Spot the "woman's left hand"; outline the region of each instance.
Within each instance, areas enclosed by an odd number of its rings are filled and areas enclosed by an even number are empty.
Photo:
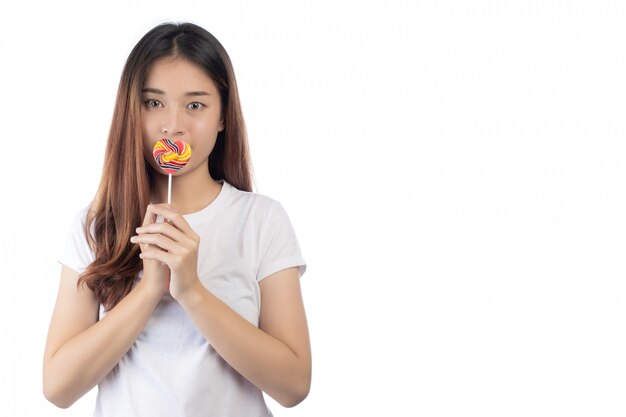
[[[161,215],[165,220],[161,223],[153,223],[136,229],[137,235],[130,239],[135,243],[146,243],[154,245],[153,249],[142,253],[142,259],[153,259],[161,261],[171,269],[169,290],[172,297],[178,300],[192,291],[199,282],[197,271],[198,250],[200,241],[200,237],[191,228],[182,215],[168,204],[163,203],[148,206],[147,210],[157,215]]]

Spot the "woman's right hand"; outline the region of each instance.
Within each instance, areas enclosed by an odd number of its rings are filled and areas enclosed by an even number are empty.
[[[151,259],[143,259],[143,276],[140,283],[143,286],[155,292],[159,297],[159,298],[169,291],[170,275],[170,270],[168,266],[160,261]],[[142,226],[143,227],[156,222],[157,215],[146,209],[146,212]],[[156,246],[146,243],[139,243],[141,254]]]

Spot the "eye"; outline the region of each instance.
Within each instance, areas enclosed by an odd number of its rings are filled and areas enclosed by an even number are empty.
[[[205,106],[201,103],[197,102],[192,102],[194,103],[190,103],[189,106],[192,110],[199,110]],[[193,106],[195,107],[192,107]]]
[[[158,107],[158,105],[156,106],[153,104],[156,103],[161,104],[159,100],[153,99],[149,99],[145,101],[144,100],[144,105],[145,103],[146,107],[151,108]]]

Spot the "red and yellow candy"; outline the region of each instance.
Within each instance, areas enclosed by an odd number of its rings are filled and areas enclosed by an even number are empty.
[[[190,158],[192,151],[189,145],[182,140],[174,142],[168,139],[164,138],[156,143],[153,148],[153,155],[157,164],[168,174],[172,174],[180,170],[186,165]]]

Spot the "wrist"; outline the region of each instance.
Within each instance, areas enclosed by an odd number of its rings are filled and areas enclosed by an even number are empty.
[[[199,279],[196,279],[192,285],[188,287],[184,290],[172,295],[182,306],[186,308],[195,305],[201,301],[203,291],[207,291],[201,283]]]
[[[159,286],[154,283],[149,281],[145,279],[140,279],[136,286],[136,290],[149,300],[153,300],[157,301],[161,299],[164,293],[163,288],[159,288]]]

